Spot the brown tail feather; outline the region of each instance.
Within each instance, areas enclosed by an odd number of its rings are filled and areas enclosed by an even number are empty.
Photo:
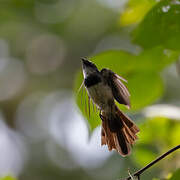
[[[130,129],[126,127],[122,130],[124,130],[124,132],[126,139],[129,144],[134,144],[136,138],[135,138],[133,133],[129,130]]]
[[[130,147],[134,144],[137,139],[137,137],[136,133],[139,132],[139,129],[134,123],[131,119],[124,114],[115,106],[115,111],[110,115],[112,120],[112,114],[113,114],[114,119],[113,120],[114,123],[115,121],[116,127],[119,123],[120,125],[119,129],[117,126],[117,131],[113,132],[115,131],[109,130],[111,129],[109,126],[109,120],[110,118],[108,119],[109,116],[105,113],[102,112],[101,116],[102,122],[102,135],[101,144],[103,145],[107,145],[109,150],[115,149],[120,155],[125,156],[129,155],[131,151]]]
[[[139,132],[139,129],[132,120],[121,111],[119,110],[117,106],[116,107],[116,112],[118,113],[120,117],[127,126],[127,128],[128,126],[133,133],[134,131],[134,135],[135,134]]]
[[[111,132],[109,128],[107,123],[105,122],[107,121],[103,121],[102,124],[102,136],[101,143],[102,145],[106,145],[107,144],[108,146],[108,148],[111,152],[111,150],[116,148],[114,140],[114,133]]]
[[[130,153],[130,145],[127,140],[126,135],[123,131],[124,130],[120,130],[120,131],[116,133],[115,139],[116,149],[119,154],[124,157],[125,156],[129,155]]]

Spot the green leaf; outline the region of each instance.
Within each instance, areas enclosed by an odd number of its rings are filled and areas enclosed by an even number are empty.
[[[138,63],[136,68],[139,70],[143,70],[154,71],[159,72],[169,65],[175,61],[179,58],[179,54],[180,54],[178,51],[174,51],[169,49],[165,49],[162,47],[158,47],[151,49],[147,49],[140,54],[137,58],[137,61]]]
[[[162,141],[166,139],[171,135],[172,131],[172,128],[174,128],[174,126],[171,126],[171,129],[169,129],[169,125],[170,123],[169,119],[162,117],[163,118],[157,117],[156,118],[150,119],[146,119],[146,123],[140,125],[140,129],[142,129],[141,133],[139,134],[139,138],[142,139],[143,139],[143,144],[155,144],[157,142]],[[169,130],[171,133],[167,133]],[[153,134],[154,136],[151,135]],[[166,135],[168,134],[168,136]]]
[[[175,145],[179,144],[180,136],[180,123],[177,122],[177,125],[172,128],[171,133],[169,139],[171,140],[171,144],[173,144],[170,146],[175,146]]]
[[[139,146],[135,148],[134,147],[132,157],[136,163],[140,166],[144,166],[148,164],[146,163],[149,163],[154,160],[157,156],[157,155],[155,152],[154,153],[152,148],[147,146],[148,147],[144,146]]]
[[[1,180],[17,180],[11,176],[6,176],[1,178],[0,179]]]
[[[128,3],[120,17],[120,24],[123,26],[125,26],[138,23],[139,22],[143,19],[144,16],[155,3],[157,3],[157,1],[155,0],[129,0]]]
[[[174,121],[166,118],[164,117],[154,117],[156,118],[145,119],[144,123],[140,125],[139,124],[140,129],[140,133],[138,135],[139,139],[136,144],[132,154],[133,159],[138,165],[143,166],[156,158],[160,155],[167,151],[171,148],[175,146],[179,143],[178,138],[179,136],[180,138],[180,125],[178,121]],[[169,156],[169,160],[171,163],[171,160],[176,159],[175,155],[179,156],[177,155],[179,154],[175,152],[173,156]],[[168,160],[166,157],[164,160],[162,160],[165,164]],[[158,166],[159,168],[163,168],[163,164],[159,164]],[[174,140],[175,135],[178,137]]]
[[[179,180],[180,178],[180,168],[176,170],[169,179],[170,180]]]
[[[151,72],[144,72],[140,73],[137,73],[131,76],[129,76],[128,81],[128,88],[130,92],[131,96],[131,106],[132,110],[138,110],[152,103],[156,100],[162,95],[163,91],[163,84],[159,74]]]
[[[159,47],[153,49],[144,51],[138,55],[134,55],[130,53],[123,51],[108,51],[98,54],[90,59],[96,64],[99,69],[106,68],[110,69],[121,76],[122,76],[128,80],[128,84],[126,84],[130,92],[131,96],[130,98],[132,107],[131,110],[133,111],[138,110],[156,101],[163,93],[163,84],[159,72],[169,64],[178,58],[178,53],[170,50],[165,51]],[[99,112],[93,111],[92,103],[90,107],[91,116],[89,117],[87,110],[85,110],[88,103],[88,98],[85,90],[82,94],[82,90],[78,93],[77,92],[83,81],[82,72],[78,72],[75,84],[75,92],[77,96],[77,103],[82,113],[88,120],[91,131],[100,124]],[[118,105],[121,109],[126,110],[123,105]]]
[[[135,30],[133,34],[134,36],[134,42],[140,45],[145,48],[150,48],[161,45],[165,47],[166,48],[178,50],[180,49],[180,0],[165,0],[161,1],[150,10],[147,14],[144,19]]]
[[[143,51],[138,55],[136,55],[123,51],[114,50],[106,51],[102,53],[98,54],[91,58],[96,64],[100,69],[104,67],[106,67],[125,76],[130,73],[140,71],[146,71],[144,72],[151,71],[156,71],[156,72],[160,71],[167,66],[177,60],[179,56],[179,52],[168,49],[164,49],[163,47],[155,47],[157,48],[148,49],[144,51]]]
[[[96,108],[96,107],[91,104],[93,103],[90,103],[90,117],[89,115],[88,102],[88,98],[85,88],[82,88],[81,91],[78,92],[78,90],[80,87],[83,81],[82,73],[80,71],[77,75],[77,77],[75,83],[75,87],[76,101],[81,111],[81,112],[83,115],[88,121],[89,126],[89,130],[91,131],[97,127],[97,126],[100,125],[100,121],[101,122],[99,117],[99,113]]]

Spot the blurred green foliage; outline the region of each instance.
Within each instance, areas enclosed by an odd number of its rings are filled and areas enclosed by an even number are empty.
[[[175,172],[171,173],[169,173],[166,179],[167,180],[179,180],[180,174],[180,169],[177,169]],[[161,180],[158,178],[153,178],[153,180]]]
[[[155,46],[161,45],[165,48],[179,50],[180,48],[180,43],[179,45],[180,37],[180,20],[179,22],[180,16],[180,1],[178,0],[165,0],[161,1],[148,12],[144,19],[139,25],[133,34],[134,38],[134,42],[140,45],[145,48],[151,48]]]
[[[180,133],[176,130],[180,129],[180,125],[179,121],[173,121],[164,117],[155,117],[157,118],[147,119],[140,126],[141,133],[139,135],[139,139],[143,139],[143,141],[137,141],[137,144],[132,155],[132,157],[139,165],[141,167],[147,164],[153,160],[157,157],[157,154],[162,154],[170,149],[169,148],[169,147],[173,147],[177,145],[178,146]],[[171,155],[170,157],[171,159],[175,156]],[[166,160],[165,162],[161,162],[162,164],[167,162]]]
[[[0,178],[0,180],[16,180],[16,178],[14,178],[11,176],[6,176],[2,178]]]
[[[128,4],[125,8],[122,14],[121,13],[120,23],[123,27],[124,26],[135,24],[138,23],[143,19],[146,14],[158,1],[154,0],[129,0],[128,3]]]
[[[171,176],[169,179],[170,180],[178,180],[180,177],[180,169],[177,169]]]

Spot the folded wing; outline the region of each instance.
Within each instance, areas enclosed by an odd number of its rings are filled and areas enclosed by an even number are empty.
[[[113,95],[117,102],[121,103],[119,104],[123,104],[126,105],[129,109],[130,107],[130,102],[129,98],[130,94],[127,88],[122,82],[121,80],[128,82],[126,80],[113,72],[111,70],[107,69],[103,69],[101,72],[103,76],[106,80],[109,86],[111,87]]]

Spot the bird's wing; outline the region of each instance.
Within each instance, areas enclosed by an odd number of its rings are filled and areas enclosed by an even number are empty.
[[[127,88],[122,82],[121,80],[126,81],[124,82],[128,82],[126,80],[115,73],[108,69],[106,69],[106,71],[110,71],[105,75],[104,76],[102,72],[102,74],[109,86],[111,87],[113,95],[117,102],[121,103],[119,104],[123,104],[126,105],[129,109],[130,107],[130,100],[129,98],[130,94]]]

